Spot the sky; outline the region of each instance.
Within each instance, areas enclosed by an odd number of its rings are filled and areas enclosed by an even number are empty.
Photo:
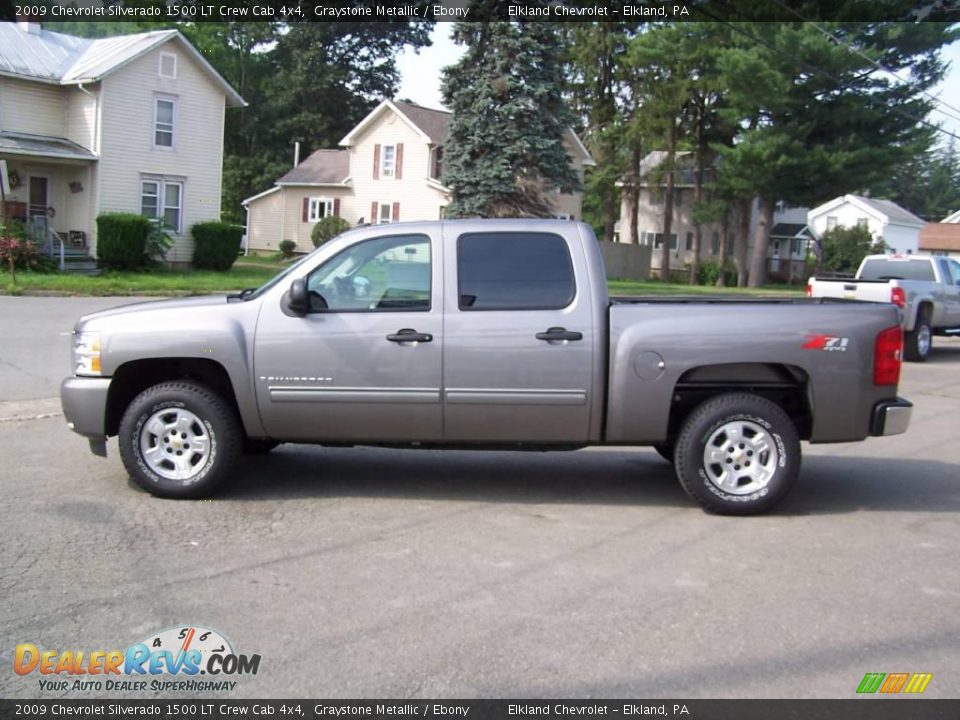
[[[456,62],[462,56],[463,48],[454,44],[449,37],[452,23],[437,23],[431,37],[433,46],[421,50],[418,54],[407,48],[397,61],[403,78],[396,98],[409,100],[426,107],[445,109],[440,94],[441,68]],[[956,42],[943,50],[943,56],[951,65],[944,81],[930,93],[955,109],[942,107],[943,112],[932,112],[928,119],[932,123],[943,124],[944,129],[960,137],[960,42]],[[950,140],[946,134],[940,134],[943,141]]]

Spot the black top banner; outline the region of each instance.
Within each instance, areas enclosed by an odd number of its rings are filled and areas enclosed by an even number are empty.
[[[18,718],[49,720],[56,718],[88,718],[147,717],[162,720],[209,719],[249,717],[265,720],[318,720],[368,718],[373,720],[428,719],[512,720],[590,718],[627,718],[634,720],[648,718],[671,718],[678,720],[831,720],[954,720],[960,716],[960,700],[883,700],[865,698],[853,700],[547,700],[540,699],[506,700],[274,700],[219,700],[215,699],[177,700],[0,700],[0,718],[7,720]]]
[[[841,0],[826,2],[798,2],[794,0],[638,0],[625,2],[620,0],[229,0],[225,2],[200,0],[0,0],[0,19],[52,23],[82,20],[110,22],[137,21],[237,21],[250,22],[457,21],[642,22],[688,21],[727,22],[796,22],[801,18],[812,21],[861,22],[884,21],[923,22],[960,22],[960,0]]]

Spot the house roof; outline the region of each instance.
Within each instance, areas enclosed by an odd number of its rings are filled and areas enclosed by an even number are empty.
[[[349,150],[345,149],[336,150],[322,149],[314,152],[298,165],[276,181],[277,185],[342,185],[349,175]]]
[[[175,42],[194,59],[222,90],[231,106],[245,106],[245,101],[229,84],[177,30],[163,30],[98,39],[81,38],[42,29],[26,29],[15,23],[0,23],[0,74],[52,84],[67,85],[98,81],[156,47],[170,41]]]
[[[927,223],[921,230],[919,238],[919,249],[923,251],[960,251],[960,224],[954,223],[940,222],[942,223]]]
[[[945,223],[960,223],[960,209],[945,218],[940,222]]]
[[[816,235],[808,225],[797,223],[778,223],[771,228],[770,237],[783,239],[804,238],[815,239]]]
[[[65,138],[7,131],[0,133],[0,153],[66,160],[91,161],[98,160],[97,155],[85,148]]]
[[[872,198],[853,194],[847,194],[833,199],[809,211],[808,218],[818,217],[843,205],[849,203],[859,208],[864,212],[873,215],[879,219],[885,219],[889,224],[902,225],[919,228],[924,225],[925,221],[890,200]]]

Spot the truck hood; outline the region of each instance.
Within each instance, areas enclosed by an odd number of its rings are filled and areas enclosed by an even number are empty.
[[[166,313],[183,309],[192,309],[227,304],[227,295],[215,295],[168,299],[164,300],[138,302],[107,309],[86,315],[80,318],[78,326],[112,317],[156,312],[158,311]]]

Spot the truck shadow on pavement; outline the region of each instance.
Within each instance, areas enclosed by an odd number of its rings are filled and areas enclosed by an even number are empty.
[[[286,444],[266,458],[245,458],[232,483],[217,497],[222,501],[258,501],[274,499],[343,497],[370,497],[496,503],[666,506],[699,510],[678,484],[672,467],[651,450],[532,453],[507,452],[421,451],[362,448],[326,448]],[[954,512],[960,510],[960,483],[957,465],[927,460],[817,455],[805,457],[799,480],[789,496],[773,512],[778,515],[801,515],[880,511]]]

